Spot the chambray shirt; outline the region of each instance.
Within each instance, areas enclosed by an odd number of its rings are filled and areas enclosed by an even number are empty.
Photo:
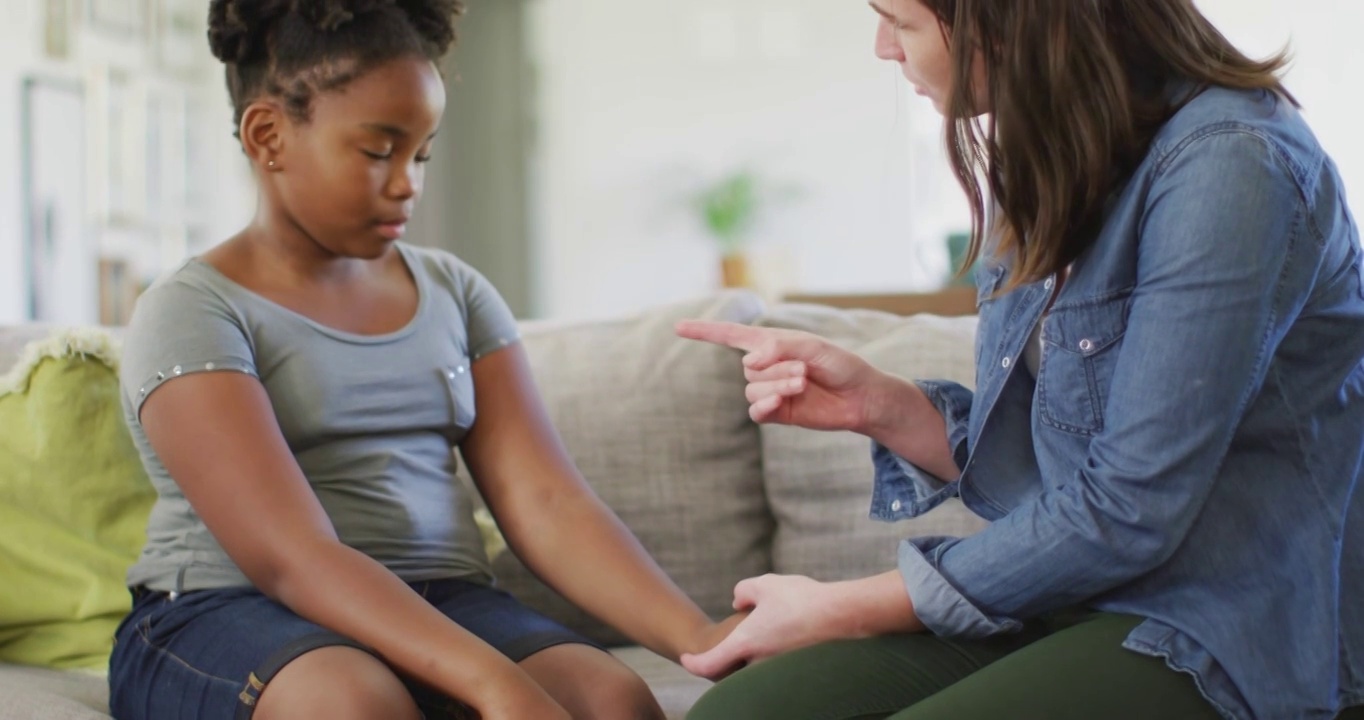
[[[944,416],[961,477],[947,484],[878,445],[873,450],[876,472],[872,517],[890,521],[922,514],[954,495],[993,524],[969,538],[919,538],[902,543],[899,566],[918,616],[939,635],[977,637],[1015,631],[1022,620],[1071,605],[1144,617],[1123,645],[1193,675],[1204,696],[1228,719],[1331,718],[1343,707],[1364,704],[1364,489],[1356,493],[1364,468],[1364,281],[1360,242],[1336,169],[1291,104],[1270,92],[1203,91],[1161,129],[1144,161],[1119,192],[1092,246],[1076,261],[1043,326],[1041,359],[1036,378],[1023,367],[1024,348],[1052,293],[1054,277],[995,297],[1011,271],[1006,259],[979,270],[980,300],[976,392],[949,382],[920,384]]]

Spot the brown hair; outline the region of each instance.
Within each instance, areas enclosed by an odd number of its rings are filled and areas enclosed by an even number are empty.
[[[1196,90],[1213,85],[1239,89],[1262,89],[1280,93],[1296,104],[1278,79],[1288,60],[1286,51],[1259,62],[1239,52],[1195,6],[1193,0],[921,0],[940,20],[950,43],[954,83],[947,105],[947,145],[952,166],[971,203],[973,232],[964,267],[970,267],[985,251],[986,233],[999,230],[993,254],[1015,260],[1008,287],[1039,280],[1067,266],[1088,247],[1103,221],[1105,203],[1142,161],[1156,132],[1194,93],[1180,99],[1169,96],[1172,81],[1188,80]],[[983,178],[1000,212],[994,228],[987,228]],[[985,92],[970,86],[975,59],[984,58]],[[975,97],[988,97],[989,127],[982,127]]]

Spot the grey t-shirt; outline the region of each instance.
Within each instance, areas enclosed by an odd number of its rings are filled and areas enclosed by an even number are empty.
[[[454,576],[487,583],[492,575],[473,518],[472,497],[457,479],[454,449],[475,421],[471,361],[517,341],[517,326],[505,302],[485,278],[449,253],[398,244],[398,249],[416,281],[420,299],[414,319],[400,331],[383,336],[361,336],[330,329],[243,288],[201,261],[190,260],[151,287],[139,301],[127,333],[121,373],[125,419],[159,496],[150,515],[147,545],[127,576],[128,584],[166,592],[251,585],[193,510],[149,444],[139,420],[142,403],[163,384],[197,372],[241,372],[258,378],[267,392],[284,437],[343,543],[372,557],[409,582]]]

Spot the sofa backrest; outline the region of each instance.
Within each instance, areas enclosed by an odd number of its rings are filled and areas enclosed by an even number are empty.
[[[748,417],[740,352],[675,338],[673,324],[684,317],[714,319],[812,331],[857,351],[877,366],[905,377],[950,379],[971,384],[975,318],[902,317],[871,311],[847,311],[809,305],[768,305],[751,293],[731,292],[648,310],[633,318],[585,323],[524,323],[523,338],[542,397],[572,458],[594,491],[616,512],[668,574],[707,612],[718,619],[730,611],[733,587],[739,580],[772,571],[832,580],[873,575],[893,568],[898,540],[916,535],[970,535],[984,523],[954,502],[924,517],[895,524],[879,524],[868,519],[872,480],[869,441],[850,433],[820,433],[787,427],[754,425]],[[500,585],[535,608],[600,642],[616,645],[625,639],[573,607],[535,579],[517,559],[506,552],[493,563]],[[47,327],[0,328],[0,375],[6,372],[26,343],[47,335]]]

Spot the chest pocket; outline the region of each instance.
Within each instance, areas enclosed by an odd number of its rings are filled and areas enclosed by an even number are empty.
[[[1037,402],[1040,419],[1046,425],[1067,432],[1084,435],[1092,435],[1104,429],[1104,410],[1115,372],[1122,338],[1126,330],[1129,298],[1125,297],[1095,304],[1054,309],[1045,322],[1042,334],[1042,356],[1038,372]]]
[[[457,433],[461,435],[472,427],[476,416],[475,409],[475,395],[471,364],[468,358],[460,356],[441,370],[446,388]]]

